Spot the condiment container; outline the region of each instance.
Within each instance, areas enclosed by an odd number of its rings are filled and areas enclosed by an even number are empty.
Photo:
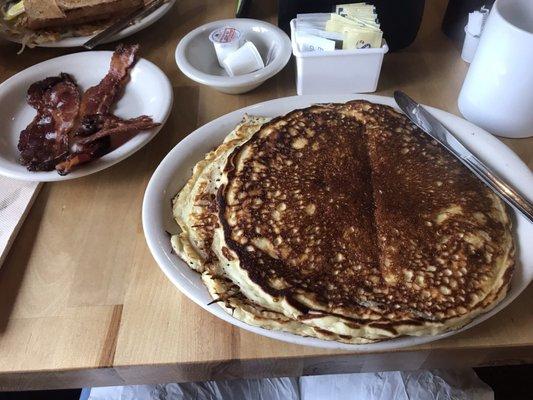
[[[218,62],[221,67],[224,67],[223,60],[230,54],[236,51],[241,46],[242,36],[240,31],[233,27],[223,27],[217,29],[210,33],[209,38],[212,43],[213,43],[217,57]]]
[[[261,56],[256,47],[252,42],[248,41],[237,50],[227,55],[222,62],[224,68],[229,76],[238,76],[253,72],[263,68],[265,66]]]
[[[465,37],[462,50],[461,57],[466,63],[471,63],[473,59],[479,43],[480,38],[486,19],[488,15],[488,10],[483,7],[480,11],[475,11],[469,14],[468,19],[468,23],[465,27]]]
[[[388,52],[388,46],[384,40],[382,47],[350,50],[316,51],[301,52],[295,39],[295,30],[296,18],[290,22],[292,50],[296,60],[296,74],[297,94],[335,94],[366,93],[376,91],[381,69],[384,54]]]

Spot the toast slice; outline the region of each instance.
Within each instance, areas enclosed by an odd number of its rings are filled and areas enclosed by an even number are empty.
[[[143,0],[24,0],[24,5],[27,16],[27,26],[32,30],[88,23],[111,18],[127,13],[143,5]]]

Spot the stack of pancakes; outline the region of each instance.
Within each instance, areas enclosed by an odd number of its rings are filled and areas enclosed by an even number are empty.
[[[173,212],[182,232],[172,237],[173,248],[188,265],[200,273],[214,301],[238,319],[252,325],[347,343],[366,343],[406,335],[433,335],[463,326],[476,316],[495,306],[507,293],[514,263],[514,248],[509,217],[503,203],[475,177],[435,142],[408,122],[407,118],[389,107],[362,101],[354,101],[344,104],[323,104],[292,112],[272,120],[246,116],[224,142],[195,166],[192,177],[174,199]]]

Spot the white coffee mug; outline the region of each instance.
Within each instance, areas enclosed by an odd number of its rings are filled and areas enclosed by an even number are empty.
[[[521,138],[533,136],[533,0],[496,0],[483,31],[478,48],[459,95],[458,107],[465,118],[496,135],[513,138]]]

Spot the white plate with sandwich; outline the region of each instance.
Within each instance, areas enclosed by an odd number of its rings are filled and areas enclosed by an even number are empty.
[[[4,122],[2,135],[0,139],[0,174],[15,179],[44,182],[66,180],[85,176],[107,168],[125,159],[144,146],[157,135],[169,116],[173,101],[172,87],[167,77],[156,65],[145,59],[137,59],[138,45],[119,45],[116,51],[97,51],[77,53],[55,58],[35,65],[15,75],[0,85],[0,119]]]
[[[1,7],[0,34],[8,40],[32,47],[80,47],[93,36],[112,24],[117,19],[127,15],[141,7],[146,7],[152,0],[9,0]],[[176,0],[169,0],[152,12],[111,37],[102,43],[113,42],[133,34],[151,25],[165,15],[174,4]]]

